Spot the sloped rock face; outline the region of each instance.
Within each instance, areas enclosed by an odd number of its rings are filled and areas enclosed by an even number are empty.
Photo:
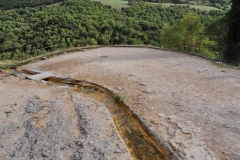
[[[3,75],[1,72],[0,89],[1,120],[0,127],[0,159],[6,160],[47,159],[69,159],[74,160],[81,159],[85,160],[108,159],[131,159],[129,154],[115,127],[108,110],[104,106],[90,98],[84,97],[79,93],[71,92],[67,86],[51,86],[34,81],[27,81],[19,78]]]

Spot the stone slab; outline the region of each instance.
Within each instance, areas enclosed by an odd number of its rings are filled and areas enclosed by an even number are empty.
[[[23,70],[31,74],[39,74],[43,72],[35,69],[28,68]]]
[[[35,80],[42,80],[48,78],[52,76],[54,76],[54,75],[48,72],[40,72],[42,73],[38,74],[27,76],[28,79]]]

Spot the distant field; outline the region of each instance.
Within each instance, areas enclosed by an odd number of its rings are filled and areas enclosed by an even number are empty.
[[[217,8],[209,6],[195,5],[188,5],[192,8],[194,8],[202,10],[208,10],[206,11],[213,10],[220,10]],[[171,5],[175,5],[171,3],[151,3],[154,4],[160,4],[165,7],[169,7]],[[185,6],[188,4],[178,4],[177,5]]]
[[[127,7],[128,5],[127,6],[128,1],[120,0],[92,0],[95,1],[99,1],[104,4],[107,5],[109,5],[113,7],[113,8],[120,9],[123,7]],[[194,5],[188,5],[192,8],[194,8],[204,10],[208,10],[206,11],[213,10],[220,10],[217,8],[208,6]],[[150,4],[154,4],[158,5],[160,4],[165,7],[169,7],[171,5],[175,5],[171,3],[148,3]],[[185,6],[188,4],[178,4],[177,5]]]
[[[113,8],[120,9],[123,7],[127,7],[128,5],[127,6],[128,2],[129,1],[117,0],[92,0],[95,1],[99,1],[105,5],[109,5],[113,7]]]

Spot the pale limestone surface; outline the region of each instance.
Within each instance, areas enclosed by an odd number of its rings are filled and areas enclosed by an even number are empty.
[[[236,160],[240,159],[240,75],[240,71],[235,69],[230,69],[220,68],[216,66],[211,62],[204,59],[180,53],[153,49],[139,48],[108,47],[63,55],[46,60],[24,66],[21,68],[32,68],[43,71],[49,71],[54,74],[63,77],[71,77],[76,79],[93,81],[111,88],[116,92],[121,94],[129,104],[132,109],[138,111],[142,116],[146,120],[157,129],[159,133],[167,142],[188,159],[195,159],[199,160],[212,159],[232,159]]]
[[[110,114],[104,106],[94,100],[79,93],[70,90],[69,87],[56,85],[42,81],[38,81],[28,80],[4,74],[0,72],[0,160],[21,160],[34,159],[39,160],[43,159],[64,160],[78,160],[76,159],[89,160],[103,159],[110,160],[118,159],[125,160],[130,160],[131,157],[115,127]]]

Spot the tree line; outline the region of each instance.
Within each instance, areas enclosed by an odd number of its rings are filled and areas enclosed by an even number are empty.
[[[48,5],[56,3],[63,1],[64,0],[0,0],[0,9],[6,10],[19,8],[32,7],[36,7],[42,5]]]
[[[213,56],[216,49],[212,42],[206,34],[206,29],[210,26],[212,21],[220,17],[225,14],[220,11],[203,11],[185,6],[173,6],[166,8],[159,5],[152,5],[141,3],[132,6],[124,8],[120,11],[104,5],[99,2],[94,2],[87,0],[64,0],[61,4],[52,6],[41,6],[34,8],[22,8],[10,11],[0,10],[0,59],[3,60],[11,59],[16,60],[21,60],[48,52],[61,49],[91,45],[127,44],[132,45],[141,44],[152,45],[181,50],[206,54]],[[195,16],[196,22],[202,28],[192,36],[192,40],[199,39],[199,37],[195,38],[194,36],[201,36],[201,45],[197,41],[191,44],[186,41],[183,47],[171,46],[170,41],[164,37],[171,28],[184,21],[184,17],[190,14]],[[188,25],[181,27],[191,27],[192,23],[187,23]],[[182,29],[177,29],[185,36]]]

